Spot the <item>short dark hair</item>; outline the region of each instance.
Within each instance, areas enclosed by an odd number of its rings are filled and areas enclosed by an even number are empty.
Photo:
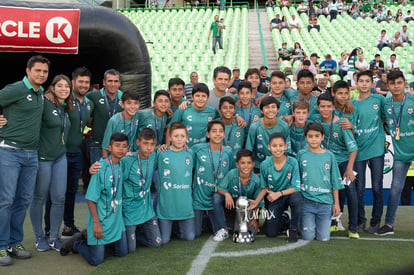
[[[310,60],[304,60],[302,64],[302,65],[309,66],[311,65]]]
[[[154,130],[150,128],[143,128],[139,133],[139,139],[148,140],[156,140],[156,134]]]
[[[168,88],[169,90],[172,86],[177,85],[182,85],[183,87],[185,86],[185,82],[180,78],[170,78],[168,82]]]
[[[306,137],[307,135],[307,133],[311,130],[319,132],[323,135],[324,135],[324,129],[321,123],[317,122],[309,122],[311,123],[307,123],[304,128],[304,133]]]
[[[194,85],[192,91],[192,95],[193,95],[198,92],[201,92],[207,94],[208,97],[210,93],[209,90],[209,89],[207,85],[203,83],[198,83]]]
[[[245,81],[247,81],[247,79],[250,75],[257,74],[260,78],[260,71],[256,68],[249,68],[245,73]]]
[[[30,69],[34,66],[35,63],[40,63],[47,64],[49,69],[50,65],[50,60],[47,58],[43,56],[39,55],[35,55],[35,56],[30,57],[28,61],[27,62],[27,68]]]
[[[314,76],[312,72],[310,70],[306,69],[303,69],[299,71],[297,77],[297,81],[300,81],[301,78],[311,78],[312,82],[314,82]]]
[[[247,157],[251,158],[252,161],[254,161],[254,156],[253,152],[247,149],[242,149],[237,152],[236,157],[237,162],[243,157]]]
[[[332,88],[333,93],[335,93],[339,90],[338,89],[344,88],[348,90],[349,92],[349,86],[347,82],[342,80],[339,80],[335,82]]]
[[[72,80],[76,80],[79,77],[85,77],[85,76],[90,78],[92,77],[92,73],[91,72],[88,68],[84,67],[79,67],[75,69],[74,69],[72,73]]]
[[[358,72],[356,76],[357,76],[357,81],[358,81],[360,77],[364,76],[368,76],[371,80],[372,83],[373,81],[373,75],[372,71],[368,70],[364,71],[362,71]]]
[[[261,101],[260,106],[260,110],[263,110],[264,107],[271,104],[276,104],[278,109],[280,108],[280,103],[277,99],[272,96],[267,96],[269,97],[266,97]]]
[[[274,77],[279,78],[285,80],[286,76],[285,75],[282,71],[273,71],[271,74],[270,78],[270,82]]]
[[[396,57],[396,53],[395,55],[394,53],[390,55],[390,57],[394,57],[392,56]]]
[[[154,99],[152,100],[156,101],[157,98],[161,96],[164,96],[169,97],[167,98],[171,101],[170,95],[167,91],[162,89],[162,90],[155,91],[157,92],[154,95]]]
[[[251,93],[252,91],[252,87],[250,82],[248,81],[246,81],[244,80],[240,82],[238,86],[237,93],[239,93],[240,92],[242,88],[246,88],[250,90]]]
[[[115,132],[117,133],[113,133],[110,138],[110,145],[111,145],[115,142],[120,142],[127,141],[128,144],[128,137],[123,133]]]
[[[401,78],[405,81],[406,80],[402,71],[396,70],[398,71],[390,71],[387,76],[387,80],[390,81],[394,81],[399,78]]]
[[[319,106],[321,101],[330,101],[333,105],[334,103],[334,99],[330,93],[329,92],[325,92],[325,93],[320,94],[317,100],[317,106]]]
[[[139,93],[135,91],[130,91],[128,90],[123,92],[121,97],[121,101],[124,102],[130,99],[133,100],[135,100],[140,101],[140,97]]]
[[[284,142],[285,143],[286,143],[286,139],[284,135],[282,134],[284,133],[278,132],[274,132],[276,133],[272,133],[269,137],[269,144],[271,143],[273,139],[277,139],[279,138],[283,140]]]
[[[226,102],[227,102],[232,105],[235,106],[235,102],[234,98],[233,98],[229,96],[224,96],[226,97],[222,97],[220,100],[219,105],[219,109],[221,109],[222,105]]]
[[[213,125],[219,124],[220,125],[224,128],[222,129],[225,130],[225,126],[223,121],[222,120],[214,119],[216,120],[209,121],[207,125],[207,132],[210,132],[211,128],[212,130]]]
[[[231,77],[231,71],[228,67],[224,66],[219,66],[215,68],[213,72],[213,78],[216,79],[219,73],[224,73],[228,74],[229,78]]]
[[[104,74],[104,80],[106,80],[108,74],[109,75],[120,76],[120,72],[114,69],[109,69],[105,71]]]

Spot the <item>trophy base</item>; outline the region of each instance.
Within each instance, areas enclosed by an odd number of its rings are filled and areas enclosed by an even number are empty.
[[[250,232],[234,232],[233,237],[233,242],[238,243],[250,243],[254,242],[254,237],[252,233]]]

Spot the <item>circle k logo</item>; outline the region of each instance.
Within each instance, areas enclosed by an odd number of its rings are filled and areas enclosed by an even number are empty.
[[[67,42],[70,38],[72,34],[72,26],[70,22],[66,19],[62,17],[53,17],[47,22],[46,27],[46,36],[49,41],[56,44],[59,44]]]

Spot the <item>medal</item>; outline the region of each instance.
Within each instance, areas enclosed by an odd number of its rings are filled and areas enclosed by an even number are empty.
[[[64,142],[64,134],[63,132],[61,136],[62,138],[62,145],[66,144]]]
[[[400,140],[400,128],[398,127],[396,127],[396,133],[395,140]]]
[[[116,209],[116,204],[114,199],[111,203],[111,205],[113,209],[113,213],[115,213]]]
[[[408,95],[404,94],[401,105],[399,113],[399,115],[397,118],[396,115],[394,105],[394,101],[393,97],[391,101],[392,113],[393,117],[396,128],[395,131],[395,140],[400,140],[400,125],[401,121],[402,113],[404,106],[405,100],[407,96]]]

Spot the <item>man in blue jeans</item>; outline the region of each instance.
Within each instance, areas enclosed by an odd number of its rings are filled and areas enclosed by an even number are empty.
[[[394,161],[391,187],[388,199],[388,203],[385,224],[375,233],[378,235],[385,235],[394,234],[394,227],[395,217],[399,202],[402,189],[403,189],[408,169],[412,161],[414,161],[414,126],[412,122],[414,112],[413,108],[414,104],[414,97],[404,92],[405,87],[407,84],[404,75],[401,71],[391,71],[387,76],[388,84],[392,97],[387,97],[384,102],[383,111],[385,115],[393,143],[394,151]]]
[[[27,209],[32,200],[38,166],[38,157],[37,153],[43,107],[43,89],[41,85],[47,80],[49,71],[50,62],[47,58],[38,55],[30,58],[27,63],[26,76],[20,81],[8,85],[0,91],[0,106],[2,110],[2,114],[7,120],[7,124],[0,129],[0,214],[0,265],[8,265],[13,264],[10,256],[20,259],[31,258],[31,253],[22,246],[23,236],[23,225]]]

